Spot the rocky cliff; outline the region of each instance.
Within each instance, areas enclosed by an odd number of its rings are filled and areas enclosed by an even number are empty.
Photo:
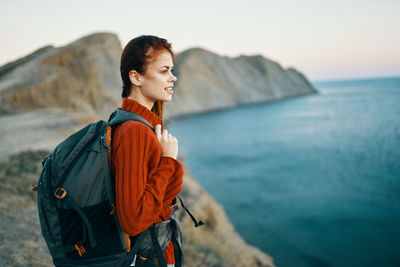
[[[235,58],[223,57],[200,48],[192,48],[180,53],[176,57],[176,72],[178,79],[175,84],[174,95],[173,99],[167,109],[167,114],[171,117],[220,109],[255,103],[271,101],[296,96],[315,93],[317,92],[303,74],[292,68],[284,69],[277,63],[265,58],[260,55],[250,56],[240,56]]]
[[[190,266],[202,267],[217,266],[274,266],[272,258],[255,247],[248,245],[235,231],[234,227],[229,221],[222,206],[221,206],[201,188],[201,186],[195,181],[190,173],[189,169],[185,168],[184,184],[180,195],[182,196],[185,202],[185,206],[188,206],[193,213],[205,223],[205,226],[194,228],[192,220],[182,209],[178,210],[177,214],[181,219],[184,232],[185,252],[186,262],[194,264],[187,264]]]
[[[116,35],[108,33],[97,33],[80,39],[63,47],[48,46],[38,50],[27,56],[0,67],[0,144],[0,265],[24,265],[45,266],[50,264],[50,258],[41,236],[36,213],[34,194],[30,192],[30,186],[36,183],[40,169],[40,160],[51,151],[64,138],[86,124],[99,119],[107,119],[110,112],[120,105],[121,84],[119,74],[119,59],[121,52],[121,45]],[[193,48],[177,54],[175,66],[178,80],[175,86],[174,101],[167,105],[166,112],[169,117],[176,117],[197,112],[201,112],[278,99],[316,92],[305,77],[294,69],[284,69],[278,64],[260,56],[242,56],[234,58],[222,57],[199,48]],[[182,194],[191,210],[207,224],[196,230],[183,212],[178,213],[182,220],[185,233],[186,262],[191,266],[273,266],[272,259],[261,251],[245,243],[228,220],[223,209],[194,180],[186,168]]]

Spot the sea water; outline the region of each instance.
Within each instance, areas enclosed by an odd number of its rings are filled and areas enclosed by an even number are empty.
[[[259,248],[273,257],[276,265],[285,267],[322,266],[400,266],[400,77],[389,78],[334,81],[312,83],[320,93],[258,105],[242,107],[214,113],[192,116],[176,120],[169,125],[169,131],[179,139],[180,155],[184,156],[193,175],[204,188],[219,202],[223,205],[229,218],[246,242]]]

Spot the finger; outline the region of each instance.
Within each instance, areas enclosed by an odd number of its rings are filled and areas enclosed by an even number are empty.
[[[162,136],[165,140],[168,136],[168,132],[165,128],[162,134]]]
[[[161,136],[161,125],[159,124],[157,124],[155,128],[156,135],[158,140],[160,140]]]
[[[176,137],[171,134],[168,135],[169,140],[173,141],[176,140]]]

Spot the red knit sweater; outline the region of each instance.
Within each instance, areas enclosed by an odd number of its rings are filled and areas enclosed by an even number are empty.
[[[134,121],[127,121],[115,127],[112,140],[112,168],[116,183],[116,202],[117,212],[120,224],[124,232],[132,236],[136,235],[148,228],[151,225],[168,219],[172,212],[172,207],[169,206],[174,198],[178,195],[181,189],[183,180],[183,169],[181,164],[176,160],[171,157],[161,156],[162,150],[155,134],[150,128],[142,123]],[[131,111],[141,116],[149,122],[154,127],[161,122],[161,118],[151,111],[134,100],[123,98],[121,109]],[[167,264],[175,264],[174,251],[172,242],[170,242],[164,253]]]

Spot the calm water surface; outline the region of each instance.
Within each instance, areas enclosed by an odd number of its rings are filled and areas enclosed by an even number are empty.
[[[271,255],[278,266],[400,266],[400,77],[394,78],[322,82],[313,84],[321,93],[262,105],[244,107],[211,114],[193,116],[178,120],[169,125],[169,130],[179,138],[180,154],[184,156],[193,174],[201,185],[219,202],[223,205],[229,218],[246,241]]]

